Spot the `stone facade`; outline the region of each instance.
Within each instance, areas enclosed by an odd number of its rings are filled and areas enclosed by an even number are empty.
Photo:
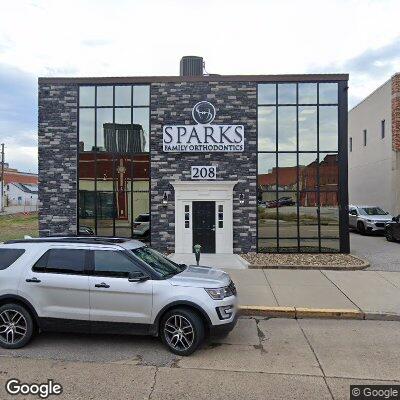
[[[151,175],[151,215],[152,245],[162,251],[173,252],[175,247],[174,239],[175,235],[174,190],[170,182],[176,180],[190,180],[191,165],[217,165],[217,180],[239,181],[234,190],[233,213],[233,241],[234,253],[256,251],[257,220],[256,209],[257,133],[257,103],[255,82],[183,82],[179,83],[151,83],[151,122],[150,143]],[[240,153],[164,153],[162,149],[162,129],[164,125],[194,124],[191,113],[194,105],[201,100],[210,101],[216,108],[215,124],[231,124],[244,125],[245,133],[245,151]],[[163,207],[162,202],[164,192],[169,193],[168,207]],[[244,205],[239,205],[239,196],[242,192],[245,198]]]
[[[78,86],[74,84],[39,84],[39,121],[38,126],[39,168],[39,200],[40,204],[39,211],[39,232],[41,236],[76,233],[77,225],[77,116]]]
[[[392,78],[392,137],[392,149],[395,151],[400,151],[400,74],[395,74]]]

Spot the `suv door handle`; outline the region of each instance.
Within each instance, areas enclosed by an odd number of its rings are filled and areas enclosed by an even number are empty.
[[[26,279],[26,282],[31,283],[39,283],[42,281],[40,280],[35,277],[32,278]]]
[[[99,284],[95,284],[95,287],[98,288],[108,288],[111,286],[103,282]]]

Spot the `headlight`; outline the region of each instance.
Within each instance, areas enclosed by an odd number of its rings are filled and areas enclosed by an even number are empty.
[[[222,300],[227,297],[234,295],[232,288],[229,286],[228,286],[221,288],[211,289],[205,288],[205,291],[209,294],[212,299],[217,300]]]

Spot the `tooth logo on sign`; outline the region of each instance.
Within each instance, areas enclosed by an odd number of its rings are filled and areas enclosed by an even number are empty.
[[[193,119],[199,124],[209,124],[214,120],[216,113],[215,107],[209,102],[207,101],[203,101],[199,102],[193,107],[192,112]]]

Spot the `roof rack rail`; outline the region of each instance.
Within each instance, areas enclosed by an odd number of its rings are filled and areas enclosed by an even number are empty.
[[[130,240],[125,238],[101,237],[72,237],[74,236],[69,237],[63,236],[65,237],[50,237],[38,238],[20,239],[5,241],[4,244],[23,243],[41,243],[45,242],[60,243],[58,242],[67,243],[74,243],[97,244],[116,244],[123,243]]]

